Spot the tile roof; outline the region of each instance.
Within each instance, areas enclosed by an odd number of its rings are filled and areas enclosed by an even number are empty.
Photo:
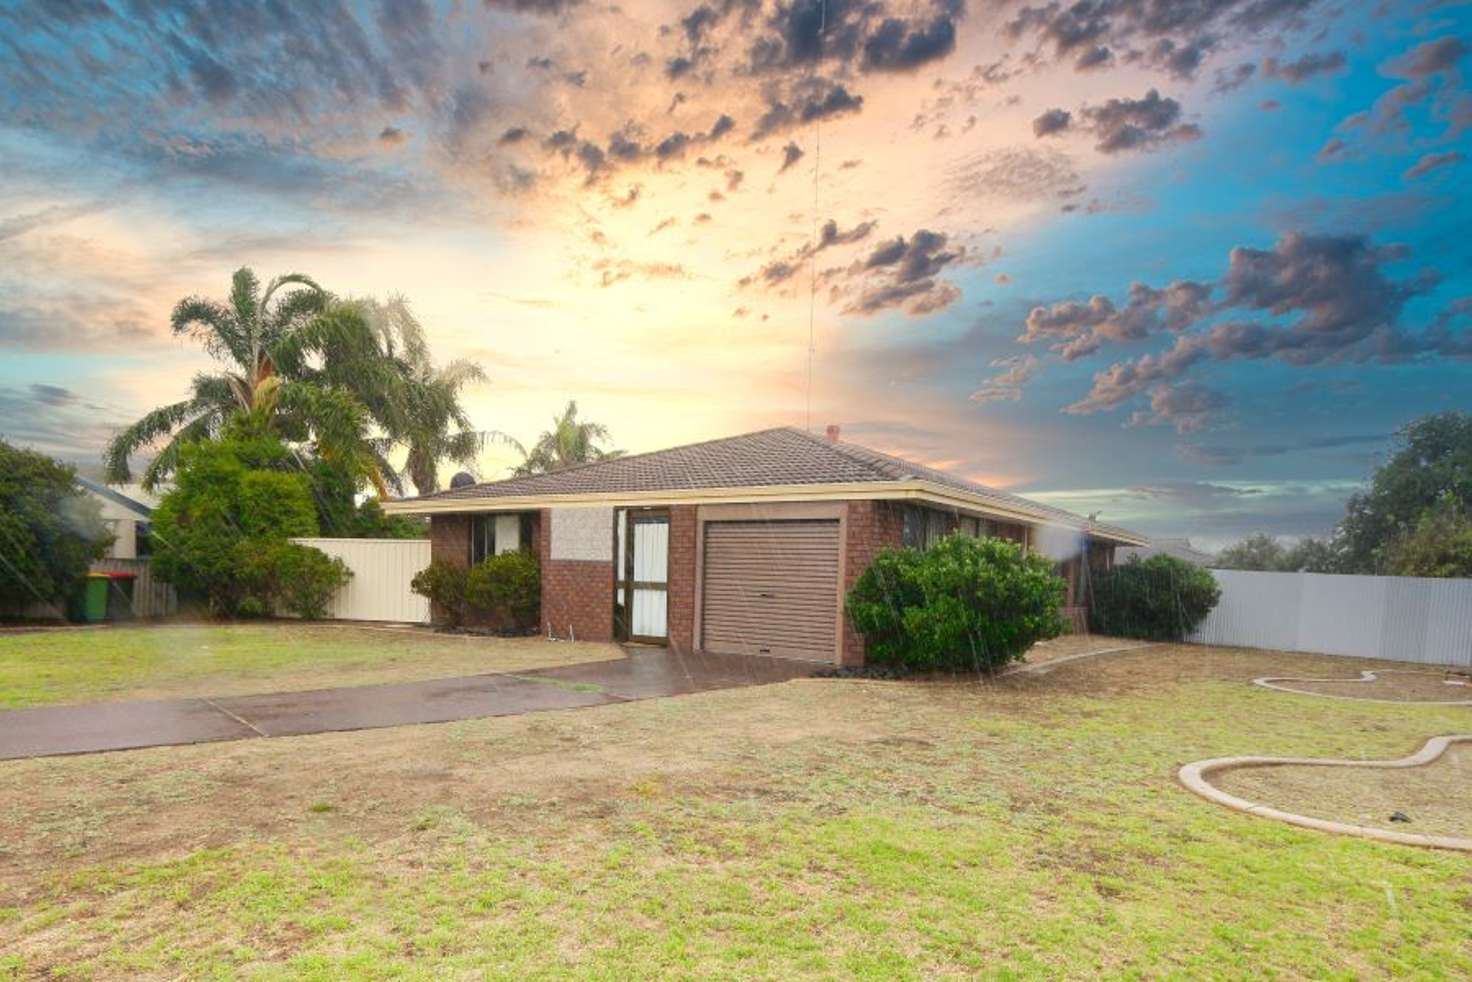
[[[1075,527],[1088,526],[1087,518],[854,444],[830,440],[793,427],[781,427],[657,451],[596,461],[554,472],[485,483],[434,493],[414,500],[446,503],[458,500],[479,501],[492,498],[652,492],[815,484],[852,484],[924,480],[990,501],[1003,508],[1019,510]]]

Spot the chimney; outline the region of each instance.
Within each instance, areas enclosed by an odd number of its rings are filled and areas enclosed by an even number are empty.
[[[826,436],[829,442],[838,442],[840,434],[840,426],[836,424],[829,424],[826,428]]]

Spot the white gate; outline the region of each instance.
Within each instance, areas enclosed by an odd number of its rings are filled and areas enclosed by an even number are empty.
[[[1222,589],[1221,601],[1190,640],[1201,643],[1344,655],[1472,668],[1472,580],[1220,570],[1211,570]]]
[[[319,549],[328,555],[342,560],[353,572],[352,580],[329,602],[327,616],[332,619],[418,623],[429,623],[430,609],[428,599],[412,592],[409,584],[415,575],[430,564],[431,545],[428,539],[295,538],[293,542]]]

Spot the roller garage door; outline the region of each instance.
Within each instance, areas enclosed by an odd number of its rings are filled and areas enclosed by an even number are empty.
[[[704,524],[702,607],[702,646],[711,652],[770,655],[834,662],[838,611],[839,529],[838,520],[782,520],[778,521],[713,521]]]

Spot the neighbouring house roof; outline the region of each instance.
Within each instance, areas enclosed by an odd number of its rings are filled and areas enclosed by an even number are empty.
[[[1154,538],[1148,546],[1127,548],[1119,552],[1116,559],[1121,562],[1135,557],[1145,559],[1164,554],[1202,566],[1211,566],[1218,560],[1215,555],[1198,549],[1192,546],[1188,538]]]
[[[133,486],[126,486],[115,488],[100,484],[78,476],[75,482],[86,491],[146,518],[151,517],[153,509],[157,502],[155,497]]]
[[[478,484],[384,504],[387,512],[408,513],[505,510],[562,503],[646,504],[728,500],[787,500],[824,497],[911,497],[1020,520],[1084,529],[1111,540],[1143,544],[1149,540],[1122,529],[1099,525],[1081,516],[850,443],[830,440],[793,427],[782,427],[641,454],[606,459],[548,473]]]

